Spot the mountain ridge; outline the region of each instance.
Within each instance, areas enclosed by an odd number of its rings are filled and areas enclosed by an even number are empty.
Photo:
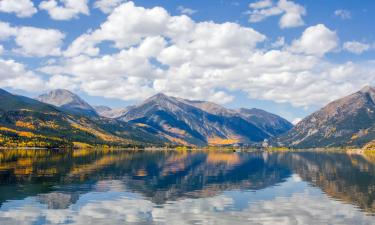
[[[177,139],[183,143],[183,142],[201,145],[247,143],[251,143],[260,142],[267,138],[271,137],[271,134],[256,126],[249,118],[245,118],[240,112],[226,108],[215,103],[202,101],[195,101],[169,96],[162,93],[158,93],[139,104],[133,107],[126,113],[118,119],[128,122],[142,124],[152,127],[160,132]],[[288,125],[285,131],[291,128],[291,124],[288,121],[284,120]]]
[[[370,86],[366,86],[358,91],[342,98],[336,100],[328,104],[319,110],[308,116],[297,124],[292,130],[278,138],[276,142],[282,145],[301,148],[318,147],[338,147],[349,146],[360,147],[375,139],[375,88]]]

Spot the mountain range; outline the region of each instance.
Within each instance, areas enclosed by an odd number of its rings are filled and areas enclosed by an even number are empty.
[[[143,129],[160,136],[175,144],[200,146],[211,145],[222,145],[240,143],[253,143],[260,142],[267,138],[273,137],[289,130],[293,126],[286,120],[273,114],[263,111],[255,109],[247,109],[235,110],[227,109],[214,103],[201,101],[194,101],[173,97],[160,93],[147,99],[139,105],[131,106],[121,109],[114,109],[104,106],[91,106],[86,102],[71,92],[66,90],[54,90],[38,97],[39,101],[56,106],[68,112],[80,115],[85,115],[92,118],[110,119],[131,125],[131,126]]]
[[[191,144],[200,146],[209,145],[220,145],[240,143],[255,143],[274,136],[276,131],[276,135],[287,131],[293,127],[289,122],[280,117],[264,111],[260,114],[254,113],[250,110],[246,116],[239,110],[235,110],[227,109],[214,103],[201,101],[193,101],[169,96],[160,93],[146,100],[141,104],[129,108],[124,115],[117,118],[120,120],[137,124],[157,130],[170,140],[184,145]],[[266,126],[257,126],[262,123],[266,124]]]
[[[100,145],[116,145],[120,146],[149,145],[155,146],[176,145],[197,146],[246,144],[250,146],[259,146],[267,139],[272,145],[299,148],[334,147],[348,146],[359,147],[375,140],[375,88],[368,86],[355,93],[332,102],[304,119],[295,126],[283,118],[260,109],[229,109],[211,102],[189,100],[170,96],[160,93],[149,98],[137,105],[114,109],[106,106],[92,106],[77,95],[67,90],[60,89],[51,91],[34,99],[12,94],[0,88],[0,146],[29,146],[48,147]]]

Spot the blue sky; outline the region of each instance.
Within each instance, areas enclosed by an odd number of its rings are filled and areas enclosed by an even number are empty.
[[[297,118],[302,118],[330,101],[351,93],[366,85],[373,85],[375,78],[375,40],[373,16],[375,12],[375,4],[370,0],[357,1],[321,0],[310,1],[268,0],[255,1],[209,0],[204,1],[138,0],[131,2],[119,0],[55,0],[51,1],[3,0],[0,4],[0,44],[2,48],[0,59],[0,86],[15,93],[33,97],[54,88],[66,88],[78,93],[91,104],[118,107],[134,104],[158,92],[185,98],[209,100],[234,108],[243,107],[258,107],[283,116],[292,121]]]

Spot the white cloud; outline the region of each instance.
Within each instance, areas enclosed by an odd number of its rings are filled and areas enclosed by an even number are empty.
[[[33,2],[29,0],[1,0],[0,3],[0,12],[13,13],[18,17],[24,18],[25,17],[30,17],[36,13],[38,11],[37,10],[34,6]]]
[[[262,0],[257,2],[249,4],[249,7],[252,9],[249,11],[250,17],[248,21],[254,23],[262,21],[267,18],[272,16],[281,15],[279,23],[280,28],[284,29],[285,28],[289,28],[296,27],[304,25],[304,22],[302,16],[306,15],[306,11],[304,7],[292,1],[284,0],[279,0],[277,4],[273,4],[273,2],[269,0]]]
[[[304,20],[303,22],[302,16],[306,14],[306,12],[305,8],[300,5],[297,4],[292,1],[283,0],[279,0],[278,7],[285,12],[282,16],[279,22],[280,27],[283,28],[287,28],[296,27],[304,25]]]
[[[26,69],[24,65],[13,60],[6,60],[0,59],[0,87],[9,87],[15,89],[19,89],[34,92],[37,90],[43,90],[44,88],[43,84],[44,84],[43,80],[37,75],[33,72]]]
[[[350,42],[345,42],[343,45],[343,49],[349,52],[356,54],[361,54],[366,51],[367,51],[372,47],[368,44],[367,44],[355,41],[348,41]]]
[[[249,22],[253,23],[260,22],[264,20],[269,17],[279,15],[283,13],[283,12],[280,8],[276,7],[268,7],[270,8],[266,8],[256,9],[254,10],[249,12],[250,16],[249,18]]]
[[[205,68],[220,68],[231,67],[241,60],[242,54],[254,50],[257,44],[265,40],[265,36],[250,28],[246,28],[234,23],[228,23],[218,24],[211,22],[196,23],[186,16],[170,16],[163,8],[157,7],[150,9],[135,7],[134,3],[130,2],[122,5],[115,9],[105,22],[98,29],[83,35],[75,40],[64,54],[72,59],[67,59],[63,66],[47,66],[42,69],[46,72],[59,74],[66,73],[79,77],[82,83],[82,88],[89,93],[109,97],[120,97],[125,100],[134,99],[142,99],[160,91],[177,96],[195,98],[202,98],[229,101],[233,98],[214,87],[208,91],[210,85],[203,87],[197,87],[196,81],[200,78],[197,73],[203,73]],[[114,47],[119,48],[120,52],[116,54],[96,57],[99,53],[98,43],[103,41],[110,41],[114,43]],[[167,71],[150,63],[152,57],[171,69]],[[176,88],[181,86],[180,82],[186,82],[186,88]],[[207,82],[203,78],[201,82]],[[192,78],[190,82],[185,81]],[[169,78],[169,74],[174,77]],[[173,76],[172,71],[176,72]]]
[[[122,3],[128,1],[126,0],[96,0],[96,2],[94,4],[94,8],[96,8],[100,9],[103,13],[107,13],[107,14],[113,11],[113,9],[120,5]]]
[[[147,9],[140,7],[135,7],[133,2],[129,2],[123,4],[118,7],[108,16],[107,21],[102,24],[100,28],[92,33],[92,39],[99,42],[104,40],[113,41],[117,48],[123,48],[131,46],[140,42],[144,37],[151,36],[156,36],[162,33],[166,30],[166,25],[168,21],[169,15],[166,10],[160,7],[156,7],[151,9]]]
[[[95,56],[99,54],[100,49],[94,46],[98,43],[97,42],[93,40],[92,36],[89,34],[83,34],[77,38],[72,42],[68,48],[64,53],[64,56],[69,57],[77,56],[81,54],[84,54],[90,56]]]
[[[79,13],[80,14],[89,15],[88,0],[58,0],[60,1],[54,0],[50,0],[46,1],[42,1],[39,5],[39,9],[44,10],[46,10],[52,19],[59,20],[70,20],[74,18],[78,18]]]
[[[99,27],[83,34],[73,41],[67,49],[61,50],[64,34],[57,30],[26,27],[12,27],[8,23],[0,22],[0,40],[15,38],[15,52],[27,56],[45,57],[50,55],[63,57],[50,60],[39,70],[50,75],[45,82],[37,74],[23,69],[17,69],[29,77],[28,82],[20,82],[21,76],[15,74],[14,79],[2,79],[1,86],[12,85],[21,89],[29,90],[36,87],[54,88],[58,87],[83,90],[90,95],[129,100],[142,100],[157,92],[161,92],[183,98],[208,100],[223,103],[233,100],[232,92],[242,91],[252,98],[267,100],[283,103],[287,102],[295,106],[319,106],[357,90],[366,84],[375,84],[375,62],[339,63],[328,62],[324,56],[338,48],[339,41],[336,33],[322,24],[306,28],[300,37],[290,42],[281,36],[273,43],[266,41],[267,37],[253,29],[234,23],[196,22],[186,15],[172,16],[162,7],[147,8],[137,7],[132,1],[117,6]],[[259,10],[275,8],[282,11],[281,16],[287,15],[286,9],[291,7],[279,8],[279,4],[269,7],[266,2],[252,8]],[[113,45],[112,53],[106,54],[101,50],[103,42]],[[17,68],[22,68],[15,62],[3,61]]]
[[[249,4],[249,7],[255,9],[259,9],[271,7],[273,4],[271,0],[259,0],[261,1],[254,2]]]
[[[4,40],[10,38],[10,37],[14,38],[16,48],[13,49],[14,52],[25,56],[35,56],[39,57],[52,56],[60,56],[61,52],[60,48],[65,37],[65,34],[64,34],[58,30],[52,29],[46,29],[26,26],[22,27],[14,27],[9,24],[0,21],[0,40]]]
[[[300,39],[293,41],[291,48],[292,51],[320,56],[322,56],[327,53],[335,49],[338,45],[338,38],[336,32],[331,30],[322,24],[319,24],[314,26],[308,27],[303,33]]]
[[[334,11],[334,15],[340,18],[345,20],[347,19],[351,19],[351,12],[347,10],[343,9],[338,9]]]
[[[195,14],[197,11],[198,10],[193,10],[193,9],[182,6],[178,6],[177,10],[182,14],[191,15]]]
[[[36,56],[40,57],[51,56],[57,56],[61,54],[60,47],[65,36],[64,34],[57,30],[51,29],[44,29],[32,27],[22,27],[18,29],[15,40],[16,44],[20,47],[13,50],[16,52],[28,56]]]
[[[2,22],[0,20],[0,40],[3,40],[8,38],[17,34],[17,29],[13,27],[8,23]]]
[[[148,9],[136,6],[131,1],[116,8],[99,28],[82,35],[76,39],[64,53],[67,58],[57,61],[53,64],[45,66],[40,70],[53,76],[64,76],[78,88],[91,95],[128,100],[141,100],[157,92],[161,92],[183,98],[209,100],[221,103],[232,101],[231,91],[242,91],[248,94],[251,98],[271,100],[277,102],[288,102],[295,106],[321,105],[355,91],[365,84],[374,83],[375,72],[371,63],[365,65],[357,63],[337,64],[326,62],[323,56],[338,47],[338,38],[335,32],[321,24],[307,28],[300,37],[289,44],[282,37],[273,45],[263,48],[257,46],[267,38],[253,29],[234,23],[195,22],[186,15],[172,16],[164,9],[159,7]],[[110,54],[100,54],[100,43],[105,41],[114,44],[113,48],[118,48],[118,52]]]
[[[273,48],[277,48],[284,47],[285,45],[285,37],[278,37],[276,41],[271,44],[271,45]]]
[[[74,90],[78,89],[77,82],[72,77],[61,75],[55,75],[51,77],[46,84],[46,88],[49,89],[61,89]]]

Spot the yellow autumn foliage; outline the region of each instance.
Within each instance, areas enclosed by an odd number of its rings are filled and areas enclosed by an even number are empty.
[[[39,121],[39,126],[42,127],[54,129],[58,129],[59,128],[59,124],[58,126],[54,121],[41,121],[40,123]]]
[[[73,142],[73,146],[76,148],[78,148],[86,150],[86,148],[93,148],[93,146],[86,143],[78,142]]]
[[[21,127],[34,130],[35,128],[35,127],[32,123],[28,122],[20,121],[16,121],[15,125],[18,127]]]
[[[225,139],[218,137],[211,137],[213,138],[208,138],[208,141],[209,145],[230,145],[238,143],[240,141],[237,139]]]
[[[92,134],[97,137],[101,139],[102,140],[112,142],[123,142],[124,140],[120,138],[106,133],[97,129],[92,128],[88,126],[84,126],[76,123],[71,123],[71,126],[79,130]]]

